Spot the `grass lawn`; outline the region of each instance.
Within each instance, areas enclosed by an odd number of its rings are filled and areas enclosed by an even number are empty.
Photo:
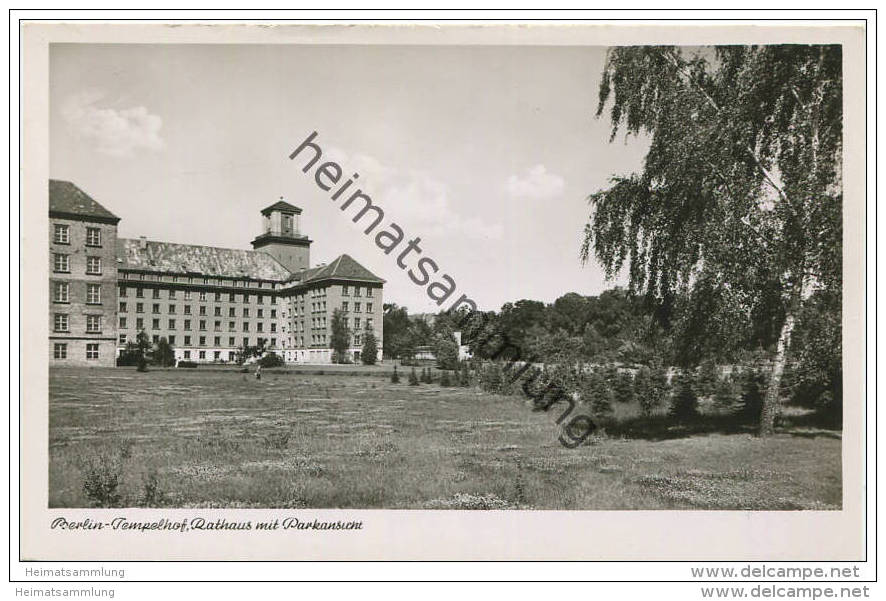
[[[572,450],[560,446],[555,420],[560,411],[532,412],[528,401],[459,388],[442,388],[435,384],[408,387],[405,370],[400,384],[391,384],[384,372],[325,375],[294,371],[266,371],[261,381],[231,369],[159,370],[140,374],[131,369],[50,369],[49,432],[49,507],[87,507],[92,504],[83,487],[90,465],[101,475],[119,474],[117,505],[177,507],[547,509],[838,509],[841,505],[841,442],[838,432],[801,432],[789,428],[764,440],[745,433],[702,432],[670,439],[595,437],[588,444]]]

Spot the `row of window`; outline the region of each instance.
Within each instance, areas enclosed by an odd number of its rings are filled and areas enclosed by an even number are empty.
[[[125,329],[130,325],[127,316],[119,316],[119,329]],[[161,321],[158,317],[152,320],[152,325],[151,329],[156,330],[161,329]],[[136,318],[135,323],[136,330],[144,329],[144,318]],[[177,326],[177,321],[174,319],[167,319],[167,329],[174,330]],[[192,330],[192,320],[186,318],[183,322],[183,330]],[[198,330],[203,331],[207,331],[207,324],[206,320],[198,320]],[[228,324],[228,331],[237,331],[237,322],[231,320]],[[214,331],[222,331],[222,321],[216,320],[213,327]],[[256,332],[264,332],[264,322],[256,322]],[[242,322],[242,331],[246,332],[250,331],[250,322]],[[277,322],[271,322],[269,331],[274,334],[277,330]]]
[[[62,333],[70,333],[70,320],[68,314],[59,313],[55,313],[53,317],[53,328],[55,332]],[[86,315],[86,333],[93,334],[100,334],[102,330],[101,325],[101,315]]]
[[[166,281],[173,283],[182,283],[193,284],[200,283],[195,280],[202,280],[202,285],[237,287],[264,288],[274,288],[274,283],[265,281],[257,281],[237,280],[209,277],[195,278],[191,276],[179,276],[175,275],[169,276],[162,276],[154,274],[139,273],[137,278],[131,273],[123,271],[121,274],[122,279],[127,280],[151,281]],[[169,279],[163,280],[164,277]]]
[[[70,283],[66,282],[53,282],[53,302],[58,303],[71,303]],[[101,304],[101,284],[87,284],[86,293],[86,304]]]
[[[62,253],[53,253],[53,271],[56,273],[70,273],[70,255]],[[102,275],[102,261],[100,257],[92,256],[87,256],[86,271],[86,275]]]
[[[183,337],[183,346],[194,346],[192,343],[192,336],[187,335]],[[169,345],[175,346],[177,342],[177,336],[171,335],[166,338]],[[199,336],[197,346],[207,346],[207,336]],[[219,335],[213,338],[213,346],[217,347],[222,346],[222,339]],[[118,340],[120,345],[125,345],[129,337],[125,334],[120,334]],[[237,345],[235,337],[229,337],[227,340],[227,347],[236,347]],[[161,336],[156,334],[151,337],[154,344],[160,343]],[[242,346],[249,346],[249,337],[242,337]],[[277,338],[270,338],[270,345],[272,348],[277,346]],[[260,345],[269,339],[259,337],[256,343]]]
[[[128,303],[122,300],[119,304],[119,313],[125,313],[128,311]],[[144,313],[144,304],[138,301],[135,305],[135,313]],[[161,305],[155,302],[152,306],[152,314],[161,314]],[[177,305],[170,304],[167,307],[167,314],[177,314]],[[183,315],[192,315],[192,305],[183,305]],[[198,306],[198,314],[201,316],[207,316],[207,306]],[[218,306],[214,308],[214,316],[218,317],[222,317],[222,308]],[[260,319],[265,317],[263,308],[257,309],[255,317]],[[242,309],[242,317],[246,318],[250,317],[250,309],[246,307]],[[228,311],[228,317],[236,317],[236,311],[234,307],[230,307]],[[278,315],[276,309],[271,309],[269,314],[270,318],[275,319]]]
[[[68,355],[68,343],[55,343],[53,347],[53,355],[54,359],[67,359]],[[99,343],[86,343],[86,360],[95,360],[99,359]]]
[[[119,295],[122,299],[127,297],[129,288],[135,289],[135,298],[145,298],[145,287],[129,287],[124,285],[120,285],[119,290]],[[198,301],[208,301],[208,296],[207,291],[198,291]],[[166,298],[173,299],[177,298],[177,289],[168,289]],[[161,298],[161,288],[152,288],[152,298],[157,299]],[[232,303],[237,302],[237,293],[227,293],[227,301]],[[250,301],[250,294],[246,293],[238,295],[242,302],[248,304]],[[223,302],[224,293],[218,292],[214,292],[214,298],[215,302]],[[183,296],[184,300],[190,300],[193,298],[191,290],[183,290]],[[256,294],[256,304],[264,304],[265,296],[262,294]],[[276,296],[270,296],[270,304],[276,304]]]
[[[372,313],[373,309],[373,303],[365,303],[365,313]],[[349,312],[349,301],[342,301],[342,310],[345,312]],[[354,312],[357,313],[361,312],[361,302],[354,302]]]
[[[64,224],[55,224],[53,240],[55,244],[71,244],[71,236],[70,225]],[[86,227],[86,245],[92,247],[101,247],[102,243],[101,229],[96,227]]]

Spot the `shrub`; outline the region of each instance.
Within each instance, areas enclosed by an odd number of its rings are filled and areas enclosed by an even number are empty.
[[[281,367],[285,365],[284,359],[279,355],[273,352],[268,352],[257,361],[258,365],[264,368],[270,368]]]
[[[139,355],[137,359],[137,372],[147,372],[147,361],[143,355]]]
[[[740,380],[741,392],[741,397],[738,405],[737,412],[738,416],[744,421],[755,423],[759,421],[764,399],[768,378],[766,371],[759,367],[755,366],[743,370]]]
[[[740,400],[739,389],[732,377],[728,375],[718,379],[713,395],[713,399],[716,405],[723,410],[730,412],[735,412],[740,404]]]
[[[619,372],[616,376],[613,384],[615,397],[616,401],[623,403],[632,403],[636,398],[634,383],[634,378],[630,372]]]
[[[494,362],[488,362],[482,369],[480,378],[481,388],[485,391],[495,393],[502,392],[503,375],[500,366]]]
[[[177,362],[177,367],[182,368],[197,368],[198,366],[197,362],[181,360]]]
[[[688,371],[681,374],[677,387],[677,391],[674,397],[668,414],[673,418],[679,421],[688,421],[698,417],[698,398],[695,392],[693,379]]]
[[[169,367],[175,365],[175,358],[173,349],[165,337],[161,337],[155,347],[152,355],[153,363],[162,367]]]
[[[643,365],[638,371],[634,379],[634,386],[635,394],[638,400],[642,414],[647,417],[651,415],[659,400],[656,395],[652,380],[651,370],[647,367]]]
[[[121,506],[121,495],[118,489],[122,481],[123,465],[130,455],[129,447],[122,447],[115,452],[106,450],[97,452],[85,459],[83,469],[83,489],[92,506],[109,508]]]
[[[413,366],[410,373],[408,382],[410,386],[418,386],[419,384],[419,380],[414,367]]]
[[[714,395],[718,384],[718,369],[715,363],[711,360],[705,360],[700,364],[696,381],[696,388],[699,395],[706,397]]]
[[[376,363],[378,352],[378,344],[373,330],[367,326],[364,332],[363,339],[363,343],[361,351],[361,360],[364,365],[375,365]]]
[[[594,416],[600,419],[606,419],[612,416],[613,412],[612,400],[614,396],[609,384],[603,374],[596,370],[587,375],[583,380],[580,392],[582,399],[590,408]]]
[[[462,387],[469,387],[471,382],[469,368],[467,362],[463,362],[461,366],[459,373],[458,381],[458,385]]]
[[[452,385],[450,378],[449,371],[443,371],[440,378],[440,382],[439,382],[441,387],[448,387]]]
[[[146,507],[155,507],[163,504],[164,494],[160,486],[158,473],[156,468],[152,468],[147,473],[143,482],[143,493],[141,501],[141,506]]]
[[[652,396],[651,405],[654,408],[665,404],[670,396],[671,388],[666,368],[660,365],[656,365],[651,371]]]
[[[400,378],[398,373],[397,371],[397,367],[395,364],[393,373],[391,375],[391,383],[392,383],[396,384],[400,382]]]

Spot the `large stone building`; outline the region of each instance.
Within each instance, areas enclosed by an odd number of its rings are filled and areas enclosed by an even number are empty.
[[[365,329],[374,331],[380,356],[382,345],[383,281],[344,253],[329,263],[310,267],[310,239],[301,232],[300,209],[281,200],[261,211],[263,232],[252,241],[253,250],[231,249],[116,237],[119,219],[72,183],[49,180],[50,253],[50,365],[114,365],[116,356],[143,330],[155,344],[164,337],[173,348],[177,360],[218,363],[235,361],[241,347],[263,346],[281,355],[287,363],[328,363],[332,361],[331,330],[333,311],[342,308],[350,333],[349,358],[359,362]]]

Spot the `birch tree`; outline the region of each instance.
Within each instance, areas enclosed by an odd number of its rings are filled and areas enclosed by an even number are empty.
[[[839,290],[842,284],[842,63],[840,46],[770,45],[685,48],[660,46],[620,47],[609,50],[600,83],[597,117],[608,109],[612,141],[620,131],[650,143],[641,172],[613,176],[610,187],[590,195],[591,212],[580,251],[583,262],[595,258],[612,278],[626,269],[632,292],[650,300],[664,322],[674,317],[678,299],[688,299],[688,306],[675,323],[689,351],[708,352],[712,347],[739,346],[756,337],[770,352],[771,372],[759,423],[760,435],[772,433],[793,326],[805,302],[817,290]]]

